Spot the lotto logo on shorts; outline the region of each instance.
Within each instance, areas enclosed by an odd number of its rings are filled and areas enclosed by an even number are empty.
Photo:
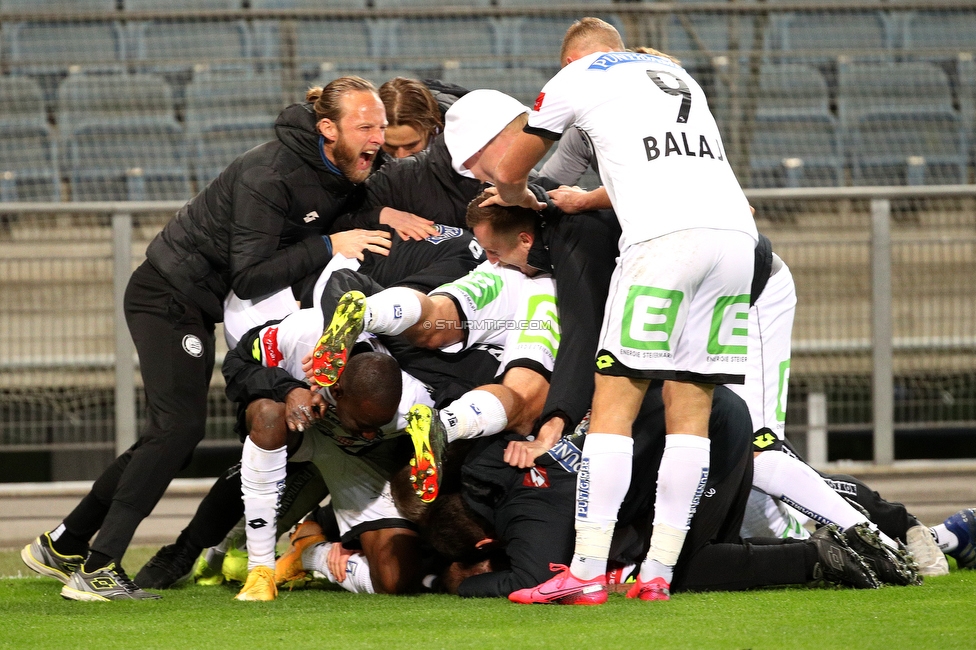
[[[661,289],[648,286],[632,285],[629,290],[621,327],[621,347],[651,351],[671,351],[670,339],[684,295],[682,291]]]
[[[718,299],[714,308],[707,347],[707,353],[711,355],[732,356],[743,356],[747,354],[748,334],[749,293],[735,296],[723,296]]]

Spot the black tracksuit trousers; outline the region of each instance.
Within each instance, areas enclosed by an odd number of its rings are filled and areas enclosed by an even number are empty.
[[[124,308],[127,323],[139,357],[146,397],[146,425],[136,443],[116,459],[95,482],[92,489],[64,521],[67,532],[82,540],[88,540],[98,531],[90,549],[120,561],[141,521],[150,514],[177,473],[187,465],[196,446],[204,438],[208,393],[215,356],[214,323],[202,313],[199,307],[176,291],[147,260],[133,274],[125,291]]]

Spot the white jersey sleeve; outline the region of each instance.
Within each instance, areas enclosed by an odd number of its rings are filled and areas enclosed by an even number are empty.
[[[499,365],[498,376],[502,375],[512,367],[525,367],[535,370],[549,379],[553,370],[560,339],[560,331],[555,284],[551,276],[547,274],[529,278],[524,276],[521,284],[519,305],[508,328],[501,361]]]

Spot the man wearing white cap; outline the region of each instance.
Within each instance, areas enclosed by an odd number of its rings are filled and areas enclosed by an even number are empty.
[[[660,468],[651,551],[629,596],[647,600],[668,600],[673,570],[708,477],[710,443],[707,429],[714,384],[743,383],[748,339],[747,322],[757,231],[746,199],[726,159],[719,132],[700,87],[685,70],[665,57],[625,51],[619,33],[604,21],[586,17],[568,29],[560,56],[563,68],[540,92],[526,127],[497,164],[493,175],[501,203],[539,209],[539,202],[526,186],[527,174],[564,130],[574,124],[590,137],[597,155],[601,176],[621,226],[620,255],[612,282],[597,354],[592,417],[578,479],[575,552],[571,566],[536,588],[519,592],[517,601],[593,605],[606,602],[605,563],[618,510],[630,484],[633,444],[631,428],[650,381],[663,379],[667,440]]]

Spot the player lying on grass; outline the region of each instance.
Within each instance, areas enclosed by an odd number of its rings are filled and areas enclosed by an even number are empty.
[[[572,556],[577,473],[587,471],[580,465],[582,436],[566,437],[531,468],[513,468],[502,457],[510,436],[475,442],[466,455],[458,478],[448,478],[443,494],[434,504],[405,506],[433,547],[453,562],[442,581],[449,592],[471,597],[507,596],[515,602],[540,602],[528,588],[547,579]],[[819,579],[862,588],[876,588],[880,583],[909,584],[915,581],[911,566],[888,553],[867,526],[859,525],[842,532],[828,524],[807,541],[770,539],[740,540],[738,532],[751,484],[751,426],[743,401],[724,388],[717,388],[710,424],[714,466],[677,566],[673,585],[677,591],[734,590],[781,584],[803,584]],[[630,576],[648,550],[657,471],[640,474],[625,497],[614,536],[608,582],[618,584]],[[649,391],[635,426],[635,466],[658,468],[664,447],[663,407],[659,388]],[[605,588],[581,594],[554,592],[544,602],[600,603],[606,600]],[[395,478],[394,495],[398,497],[405,491],[402,477]],[[632,583],[629,596],[639,595]]]
[[[278,484],[283,481],[290,442],[296,460],[308,455],[320,467],[330,490],[344,536],[360,522],[343,521],[344,501],[356,488],[338,489],[334,476],[351,476],[349,456],[336,449],[369,448],[370,462],[355,470],[376,480],[388,478],[386,458],[376,459],[381,441],[401,435],[409,423],[429,416],[433,401],[427,389],[409,391],[401,396],[399,416],[393,417],[396,405],[389,392],[384,403],[377,403],[376,389],[382,385],[379,371],[369,374],[374,385],[363,383],[354,392],[349,389],[350,380],[333,382],[332,387],[321,394],[310,392],[299,378],[304,376],[300,361],[322,331],[320,311],[304,310],[256,333],[252,363],[246,346],[237,346],[238,360],[225,365],[229,392],[248,405],[249,438],[245,443],[242,465],[242,479],[247,525],[250,576],[239,598],[273,598],[273,550]],[[526,366],[540,367],[547,373],[556,348],[550,344],[522,340],[520,330],[505,332],[506,345],[501,366],[507,377],[516,371],[535,372]],[[350,324],[362,316],[362,294],[345,294],[324,337],[342,339],[345,352],[355,352],[353,341],[362,338]],[[487,396],[512,408],[512,391],[502,386],[490,385],[462,396],[454,405],[478,416],[481,409],[468,403]],[[558,326],[546,319],[537,329],[558,338]],[[376,585],[378,590],[392,592],[410,588],[398,580],[393,584]],[[343,377],[355,366],[356,354],[347,354],[343,361]],[[402,372],[404,385],[424,385]],[[526,291],[521,299],[538,298],[541,293]],[[382,347],[374,337],[366,336],[376,350]],[[525,382],[544,388],[545,380]],[[409,414],[403,400],[413,400]],[[369,471],[376,464],[382,465],[382,472]],[[357,502],[354,512],[361,512],[366,508]],[[525,317],[526,322],[536,322],[535,314]],[[555,308],[551,288],[547,299]],[[387,488],[373,484],[374,493]],[[345,420],[332,415],[332,411],[340,412]],[[393,512],[386,519],[398,519]],[[543,318],[552,312],[540,311]]]

